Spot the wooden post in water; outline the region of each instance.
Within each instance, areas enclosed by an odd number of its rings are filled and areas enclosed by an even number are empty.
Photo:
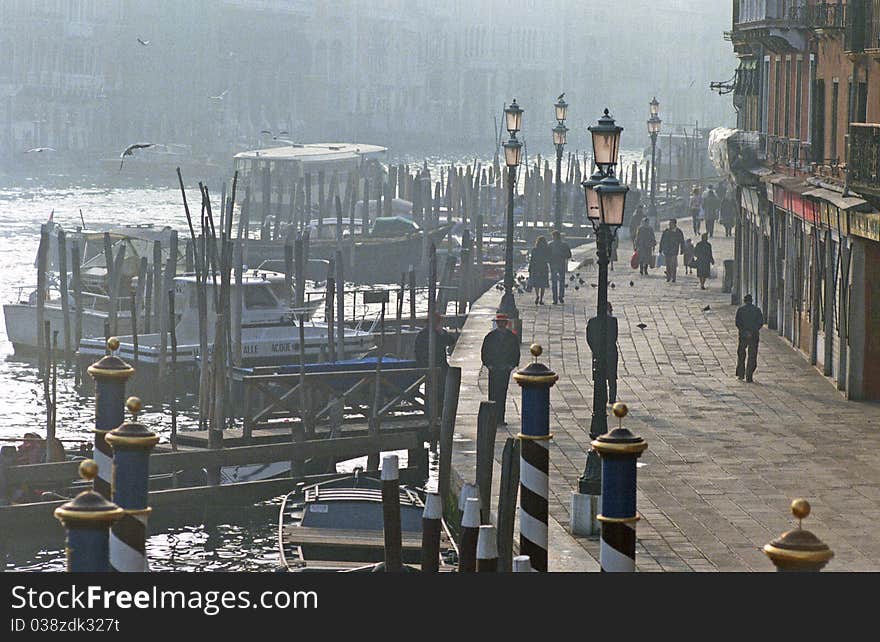
[[[519,440],[514,438],[507,438],[503,449],[497,518],[497,524],[499,559],[499,571],[509,573],[512,569],[512,559],[514,527],[519,486],[520,458],[520,447]]]
[[[451,459],[453,444],[453,440],[461,380],[461,367],[450,367],[446,375],[440,435],[439,454],[438,489],[445,502],[449,496],[451,483]]]
[[[170,389],[171,433],[170,437],[171,445],[173,451],[177,450],[177,346],[176,325],[175,294],[173,289],[168,291],[168,308],[171,354]]]
[[[70,308],[68,292],[67,255],[66,237],[63,229],[59,229],[57,235],[58,262],[59,282],[63,322],[63,342],[65,362],[69,367],[72,353],[71,350],[71,329]]]
[[[441,496],[436,492],[427,492],[422,520],[422,551],[421,572],[439,572],[439,567],[440,542],[441,538],[442,503]]]
[[[337,358],[335,342],[335,331],[336,329],[334,319],[335,295],[335,260],[331,259],[328,263],[328,267],[326,279],[325,304],[325,322],[327,326],[327,334],[329,358],[330,362],[335,362]]]
[[[118,319],[119,299],[123,273],[123,268],[126,251],[126,244],[120,243],[113,265],[112,271],[110,293],[110,315],[111,331],[113,335],[118,334]]]
[[[137,317],[138,315],[136,290],[130,298],[130,318],[133,352],[133,360],[135,365],[138,365],[139,361],[139,347],[138,326]]]
[[[476,482],[479,489],[480,498],[486,498],[482,501],[480,513],[481,524],[490,524],[490,504],[493,470],[494,450],[497,428],[495,402],[489,401],[481,401],[479,408],[477,426]]]
[[[345,342],[345,287],[344,274],[343,255],[341,249],[337,249],[335,253],[336,287],[336,304],[337,308],[336,312],[337,322],[337,355],[340,360],[346,359]]]
[[[162,268],[163,264],[162,257],[162,246],[161,241],[155,240],[153,244],[153,252],[152,271],[153,277],[152,281],[153,323],[154,331],[158,332],[161,325],[160,318],[162,307],[163,288],[162,287]]]
[[[77,350],[82,339],[82,312],[83,304],[81,274],[81,256],[79,242],[73,242],[71,249],[72,277],[72,282],[74,293],[74,303],[75,307],[74,316],[74,350]]]
[[[468,497],[465,502],[459,537],[459,559],[458,572],[476,572],[476,561],[477,547],[480,525],[480,499],[475,497]]]
[[[49,342],[49,337],[45,333],[44,321],[45,317],[45,303],[47,296],[47,278],[49,243],[49,235],[45,223],[41,228],[40,240],[37,257],[37,300],[36,304],[37,330],[37,344],[40,357],[40,372],[45,379],[48,375],[48,362],[43,362],[43,356]]]
[[[399,478],[399,464],[397,455],[390,454],[383,457],[381,470],[382,492],[383,520],[385,567],[385,572],[399,572],[403,570],[402,555],[402,541]]]
[[[498,567],[497,533],[495,526],[490,524],[482,524],[479,529],[476,556],[476,572],[498,572]]]

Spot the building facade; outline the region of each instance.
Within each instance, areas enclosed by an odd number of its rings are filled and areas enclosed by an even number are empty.
[[[880,281],[874,275],[880,273],[880,53],[880,0],[733,0],[733,27],[726,35],[740,61],[735,80],[730,87],[737,116],[737,130],[718,141],[724,147],[725,168],[735,185],[739,209],[733,299],[736,304],[748,292],[765,312],[769,327],[783,336],[852,399],[880,399]]]

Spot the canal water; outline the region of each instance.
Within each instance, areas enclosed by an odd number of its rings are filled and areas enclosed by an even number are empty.
[[[100,182],[89,176],[57,175],[26,178],[0,178],[0,301],[6,303],[26,298],[36,285],[35,257],[39,241],[40,226],[52,216],[54,221],[71,230],[83,224],[98,229],[112,225],[153,223],[156,227],[171,226],[183,235],[188,233],[179,188],[141,184],[114,184],[104,177]],[[208,570],[248,571],[272,571],[279,565],[276,538],[278,501],[258,505],[246,510],[236,510],[234,515],[213,515],[209,523],[196,518],[191,524],[149,536],[148,552],[153,570],[173,571]],[[3,323],[0,332],[0,443],[32,431],[44,435],[46,413],[42,385],[35,362],[14,357]],[[42,571],[63,569],[65,562],[63,532],[59,524],[51,524],[52,533],[42,533],[26,542],[4,541],[0,532],[0,569]],[[91,442],[95,399],[76,390],[72,373],[59,364],[57,424],[57,437]],[[166,442],[171,431],[168,408],[151,404],[145,398],[146,407],[140,418]],[[434,177],[452,162],[473,163],[474,157],[460,159],[432,158],[426,159]],[[180,431],[197,426],[197,413],[183,408],[179,416]],[[190,204],[197,200],[198,189],[196,184],[187,187]],[[631,150],[621,156],[628,163],[640,154]],[[423,158],[391,159],[395,162],[423,163]],[[339,465],[343,471],[363,462],[355,461]]]

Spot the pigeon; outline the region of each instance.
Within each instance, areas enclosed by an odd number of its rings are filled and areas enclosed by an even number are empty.
[[[585,283],[586,282],[582,279],[578,279],[579,286],[580,285],[584,285]]]
[[[613,282],[609,284],[612,289],[613,289],[617,286]]]
[[[120,159],[121,159],[119,171],[121,171],[123,166],[125,156],[132,156],[135,149],[139,149],[148,148],[156,145],[153,143],[137,143],[129,146],[120,154]]]
[[[149,46],[151,41],[147,40],[142,40],[142,39],[138,37],[137,40],[142,46]]]
[[[632,281],[629,282],[630,287],[634,287],[634,282]]]
[[[56,149],[49,147],[36,147],[38,148],[33,148],[26,151],[23,153],[40,153],[49,151],[53,151],[51,152],[57,151]]]
[[[579,291],[580,287],[579,289],[579,286],[575,286],[574,290],[575,289],[577,291]]]
[[[590,284],[592,288],[596,288],[598,287],[597,284],[592,283]]]
[[[563,93],[558,96],[557,101],[559,101],[563,100],[565,93],[564,91]]]
[[[643,323],[640,323],[635,326],[643,330],[647,327],[647,325]]]
[[[575,276],[573,275],[570,276],[570,281],[574,282],[573,281],[575,280]]]
[[[708,305],[703,308],[703,312],[711,310],[710,309],[710,305]]]

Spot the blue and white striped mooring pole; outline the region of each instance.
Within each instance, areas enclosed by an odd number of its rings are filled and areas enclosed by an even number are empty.
[[[112,523],[119,519],[124,513],[120,508],[93,490],[89,490],[81,493],[54,511],[55,517],[60,520],[67,531],[67,572],[109,572],[108,533]],[[98,472],[97,464],[92,460],[84,460],[79,467],[80,476],[84,479],[96,481]]]
[[[141,400],[136,397],[130,397],[125,405],[134,416],[132,422],[126,422],[106,435],[106,440],[113,450],[113,501],[124,511],[124,515],[112,527],[110,537],[110,569],[121,572],[144,572],[148,570],[145,546],[147,518],[151,510],[148,505],[149,460],[150,452],[158,441],[158,436],[137,421],[137,414],[141,409]]]
[[[617,402],[613,407],[613,412],[620,422],[618,427],[592,441],[591,445],[602,458],[602,514],[596,518],[601,522],[600,563],[602,572],[635,572],[636,523],[639,518],[636,508],[637,474],[637,459],[647,447],[647,442],[622,426],[622,420],[628,413],[627,405]]]
[[[513,376],[522,389],[521,431],[518,437],[521,441],[520,490],[520,554],[530,556],[533,569],[540,572],[548,572],[548,517],[549,473],[549,440],[553,438],[549,431],[549,414],[550,388],[558,381],[558,376],[544,364],[538,363],[537,359],[543,352],[541,346],[535,344],[529,349],[536,360]]]
[[[126,384],[135,371],[131,366],[113,353],[119,348],[119,340],[112,336],[106,343],[111,352],[89,367],[87,371],[95,382],[95,429],[93,457],[98,467],[97,476],[94,481],[94,490],[107,499],[111,498],[113,452],[106,442],[105,438],[108,432],[120,426],[124,420],[124,411]]]

